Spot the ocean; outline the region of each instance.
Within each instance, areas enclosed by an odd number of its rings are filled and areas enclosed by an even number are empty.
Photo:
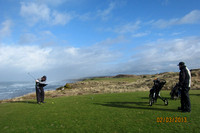
[[[34,81],[30,82],[32,81],[22,81],[24,82],[20,81],[21,82],[14,81],[10,81],[12,82],[0,82],[0,100],[9,99],[17,97],[22,96],[29,93],[35,92],[35,83]],[[67,83],[71,83],[74,81],[66,81],[62,80],[64,81],[56,81],[46,82],[48,85],[45,87],[44,88],[45,91],[50,90],[57,90],[55,89],[61,86],[63,86]]]

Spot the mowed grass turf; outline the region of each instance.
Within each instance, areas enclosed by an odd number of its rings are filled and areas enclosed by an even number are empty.
[[[58,133],[78,132],[81,133],[85,132],[90,133],[98,132],[100,133],[107,132],[105,133],[150,132],[200,132],[200,90],[190,91],[190,96],[192,108],[192,113],[183,113],[177,110],[177,107],[180,106],[180,100],[169,100],[169,105],[165,107],[164,102],[158,99],[157,103],[152,106],[148,106],[148,98],[149,92],[116,93],[110,94],[102,94],[79,96],[62,97],[49,99],[45,99],[47,103],[38,105],[34,100],[0,104],[0,133],[23,133],[25,132],[30,133],[34,132],[41,133],[49,133],[53,132]],[[161,91],[161,96],[169,98],[169,91]],[[158,118],[163,118],[163,122],[157,122]],[[168,118],[168,122],[164,119]],[[169,122],[169,118],[171,118],[171,122]],[[173,117],[175,121],[172,121]]]

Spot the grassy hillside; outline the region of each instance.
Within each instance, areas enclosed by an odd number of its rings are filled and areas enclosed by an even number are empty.
[[[166,90],[171,90],[175,85],[178,82],[179,74],[178,72],[168,72],[159,74],[151,75],[119,75],[111,77],[97,77],[85,79],[85,80],[73,83],[68,83],[65,85],[58,88],[54,91],[47,91],[45,97],[50,98],[58,97],[63,96],[69,96],[80,95],[93,94],[116,93],[127,92],[144,91],[148,91],[152,88],[154,79],[157,78],[165,79],[167,82],[163,88],[161,89]],[[192,80],[192,84],[191,89],[194,90],[200,89],[200,69],[193,69],[192,71],[191,69]],[[22,97],[16,98],[10,100],[6,100],[0,101],[0,103],[10,101],[16,101],[30,99],[35,99],[35,93],[31,93],[33,94],[29,94]]]
[[[200,90],[190,90],[190,95],[192,106],[192,113],[182,113],[177,111],[177,107],[181,105],[179,100],[169,100],[169,105],[164,107],[164,103],[160,100],[153,106],[148,106],[148,98],[149,92],[114,93],[110,94],[87,95],[79,96],[62,97],[46,99],[47,103],[39,105],[33,100],[17,101],[9,103],[4,103],[0,104],[0,133],[19,133],[28,132],[43,133],[50,132],[48,133],[85,132],[96,132],[103,133],[101,132],[111,133],[144,132],[194,132],[198,133],[200,130],[200,125],[199,127],[200,119],[199,113],[200,107]],[[161,95],[165,97],[169,97],[169,91],[162,91]],[[158,118],[163,118],[163,122],[157,122]],[[168,121],[164,121],[165,117]],[[171,117],[171,123],[169,120]],[[173,117],[175,121],[172,121]]]
[[[99,82],[103,81],[105,82],[116,83],[124,85],[126,85],[126,87],[130,87],[132,85],[131,87],[134,88],[136,87],[143,88],[151,88],[153,84],[152,80],[153,81],[156,78],[164,79],[168,82],[164,85],[166,86],[162,89],[168,90],[172,90],[171,89],[179,80],[179,72],[167,72],[158,74],[150,75],[123,75],[123,74],[111,77],[101,77],[85,79],[84,81],[86,82],[90,82],[94,81]],[[192,69],[191,72],[192,80],[191,89],[200,89],[200,69]]]
[[[55,96],[50,93],[49,94],[50,97],[55,97],[61,95],[79,95],[95,93],[116,93],[127,92],[144,91],[148,91],[152,88],[153,84],[153,80],[156,78],[165,79],[167,83],[165,85],[162,89],[165,90],[171,90],[176,84],[179,80],[179,73],[177,72],[168,72],[159,74],[151,75],[119,75],[111,77],[99,77],[89,78],[82,81],[70,84],[66,84],[65,86],[58,88],[56,94],[54,92]],[[192,78],[192,82],[191,89],[194,90],[200,89],[200,69],[192,69],[191,72]]]

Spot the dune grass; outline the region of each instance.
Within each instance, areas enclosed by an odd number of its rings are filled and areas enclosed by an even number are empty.
[[[92,133],[96,132],[103,133],[103,132],[108,133],[147,132],[200,132],[200,117],[199,113],[200,107],[200,90],[190,90],[190,96],[192,107],[192,113],[183,113],[177,110],[177,107],[180,106],[180,100],[169,100],[169,105],[165,106],[163,102],[159,100],[152,106],[148,106],[148,98],[149,92],[116,93],[108,94],[85,95],[81,96],[62,97],[46,99],[47,103],[39,105],[33,100],[21,101],[9,103],[4,103],[0,104],[0,133],[25,133],[23,132],[31,133],[49,133],[53,132],[57,133],[80,132]],[[166,117],[177,118],[187,118],[186,122],[182,121],[172,122],[157,122],[157,118],[168,118]],[[162,96],[169,98],[169,91],[162,91]]]
[[[84,81],[96,81],[111,82],[128,82],[128,83],[137,81],[138,79],[135,77],[123,77],[119,78],[107,77],[101,77],[103,78],[99,77],[98,78],[94,77],[96,78],[85,79]]]

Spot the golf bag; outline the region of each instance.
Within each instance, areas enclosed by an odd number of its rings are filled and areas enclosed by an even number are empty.
[[[181,88],[178,83],[172,88],[172,89],[170,93],[171,99],[177,99],[181,97]]]
[[[154,82],[154,84],[151,90],[150,89],[149,100],[149,104],[151,107],[153,103],[157,102],[158,97],[159,98],[163,101],[165,105],[168,105],[168,100],[166,98],[162,98],[160,95],[160,92],[163,86],[165,85],[166,81],[163,79],[156,79],[152,82]]]

